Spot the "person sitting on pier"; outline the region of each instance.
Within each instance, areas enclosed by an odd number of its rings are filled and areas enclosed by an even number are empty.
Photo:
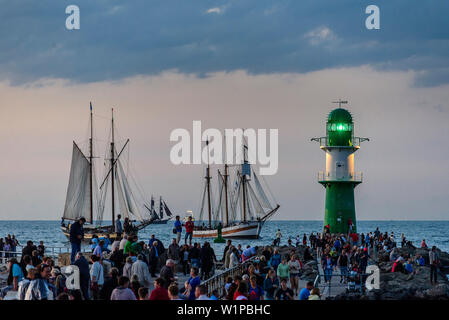
[[[241,258],[242,263],[256,255],[257,251],[257,247],[251,247],[249,244],[246,249],[243,252]]]
[[[427,244],[424,238],[421,243],[421,248],[428,248]]]

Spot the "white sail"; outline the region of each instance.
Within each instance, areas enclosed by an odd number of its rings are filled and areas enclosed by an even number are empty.
[[[88,222],[92,223],[90,216],[90,197],[91,193],[90,182],[90,163],[78,147],[74,141],[73,146],[72,162],[68,187],[63,219],[72,220],[76,220],[81,217],[85,217]]]
[[[205,182],[204,186],[201,199],[201,203],[199,212],[198,217],[198,221],[202,221],[203,219],[204,212],[206,199],[207,187],[206,183]]]
[[[222,173],[218,173],[218,197],[217,201],[216,210],[213,217],[214,220],[219,221],[225,222],[226,211],[225,198],[225,191],[223,179],[225,178],[220,174]]]
[[[97,215],[97,219],[96,223],[97,225],[101,225],[102,224],[105,208],[106,200],[108,192],[109,184],[109,179],[107,179],[100,190],[99,191],[98,210]]]
[[[253,174],[256,188],[259,198],[260,204],[261,204],[263,208],[272,210],[273,208],[260,183],[257,175],[255,173]]]
[[[252,201],[253,206],[257,214],[260,216],[264,215],[265,213],[260,202],[255,193],[251,185],[252,184],[248,184],[249,195]]]
[[[119,173],[118,185],[122,184],[119,189],[123,194],[118,198],[123,198],[120,202],[122,210],[126,210],[127,214],[131,214],[139,219],[142,223],[144,220],[142,217],[138,208],[134,197],[127,178],[124,171],[120,160],[118,160],[117,165]]]

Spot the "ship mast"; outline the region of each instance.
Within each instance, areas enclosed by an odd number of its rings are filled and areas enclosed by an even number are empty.
[[[242,169],[242,179],[243,195],[242,199],[243,203],[243,221],[246,222],[246,183],[246,176]],[[247,163],[245,151],[245,144],[243,147],[244,167]]]
[[[206,177],[207,185],[208,205],[208,210],[209,224],[209,228],[212,229],[212,225],[211,206],[211,201],[210,182],[211,178],[210,173],[209,153],[209,140],[206,141],[207,151],[208,160],[207,167],[207,173]]]
[[[89,180],[90,186],[90,221],[93,225],[93,109],[91,101],[90,103],[90,131],[89,148],[89,152],[90,152],[89,156],[90,166],[89,164],[90,176],[90,182]]]
[[[114,170],[115,162],[114,156],[115,158],[114,149],[115,151],[115,146],[114,125],[114,109],[112,109],[112,130],[111,151],[111,180],[112,200],[112,224],[114,227],[115,223],[115,201],[114,197],[115,191],[114,178],[115,174]]]
[[[225,197],[225,204],[226,222],[226,226],[230,225],[229,224],[229,217],[228,198],[228,175],[229,177],[228,170],[228,166],[229,165],[225,164],[225,172],[224,179]]]

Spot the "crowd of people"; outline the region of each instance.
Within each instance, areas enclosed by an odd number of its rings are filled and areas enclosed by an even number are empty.
[[[350,233],[346,235],[342,234],[332,234],[325,232],[321,235],[316,236],[312,233],[309,237],[310,245],[317,252],[317,256],[321,263],[324,275],[324,281],[328,283],[331,281],[334,271],[339,271],[340,283],[346,283],[350,282],[358,289],[363,290],[366,277],[366,269],[370,262],[375,263],[380,254],[388,254],[390,261],[394,262],[391,272],[401,272],[409,274],[416,273],[416,266],[423,266],[427,263],[430,267],[430,281],[437,284],[437,271],[439,264],[438,254],[434,245],[430,250],[427,259],[419,254],[412,256],[406,253],[401,254],[394,232],[380,232],[377,227],[376,230],[367,234]],[[400,241],[401,247],[406,248],[417,249],[402,233]],[[421,243],[421,248],[427,248],[427,244],[424,238]],[[305,234],[303,238],[303,243],[307,243],[307,237]]]
[[[6,238],[0,238],[0,258],[7,258],[15,255],[16,249],[20,244],[15,235],[8,234]]]
[[[45,300],[49,299],[66,300],[245,300],[318,300],[322,297],[319,289],[311,281],[300,287],[300,279],[305,263],[316,258],[322,266],[325,282],[331,282],[336,270],[341,283],[353,283],[362,289],[370,259],[381,253],[388,253],[393,264],[392,272],[414,273],[414,265],[426,265],[426,259],[418,255],[412,257],[400,255],[394,233],[381,233],[378,229],[367,234],[331,234],[327,232],[297,236],[295,245],[290,237],[287,242],[287,249],[280,250],[282,234],[278,229],[272,246],[262,248],[240,245],[228,240],[220,263],[225,270],[240,267],[241,273],[228,278],[223,288],[209,292],[205,281],[214,275],[218,260],[209,242],[192,244],[193,223],[191,218],[184,225],[177,216],[173,230],[174,237],[168,248],[153,234],[148,241],[141,240],[136,234],[123,232],[112,241],[108,236],[104,237],[93,236],[90,246],[91,251],[87,257],[81,252],[84,218],[72,224],[70,238],[72,245],[71,264],[79,267],[80,289],[66,288],[66,277],[53,259],[46,256],[43,241],[37,246],[30,240],[23,248],[20,261],[11,255],[8,261],[8,286],[0,290],[0,299],[12,290],[17,292],[18,300]],[[437,282],[438,254],[433,246],[428,258],[431,269],[431,281]],[[401,247],[414,246],[402,234]],[[8,236],[6,241],[1,241],[4,250],[6,244],[16,241],[14,236]],[[181,238],[183,227],[187,229],[183,244]],[[121,231],[120,216],[115,231]],[[187,281],[180,281],[178,274],[186,277]],[[427,243],[423,240],[420,247],[427,248]]]

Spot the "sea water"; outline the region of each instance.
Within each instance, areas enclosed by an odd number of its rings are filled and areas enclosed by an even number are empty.
[[[428,246],[434,245],[444,251],[449,251],[449,221],[358,221],[358,231],[365,234],[373,231],[378,227],[381,232],[393,232],[400,247],[400,237],[402,233],[416,246],[420,246],[421,240],[426,239]],[[47,247],[58,247],[70,245],[67,239],[60,230],[60,221],[0,221],[0,238],[3,238],[9,234],[14,234],[21,244],[25,245],[27,240],[32,240],[37,244],[41,239]],[[308,236],[311,232],[321,232],[323,225],[322,221],[267,221],[262,230],[260,239],[255,240],[243,239],[241,240],[237,239],[233,240],[235,245],[240,244],[244,247],[247,245],[256,246],[270,245],[273,241],[277,230],[280,229],[283,235],[281,241],[281,245],[286,244],[290,237],[295,245],[296,236],[300,235],[301,241],[305,232]],[[166,225],[151,225],[139,232],[139,239],[147,242],[153,233],[167,248],[174,236],[172,232],[173,228],[173,222],[169,221]],[[221,256],[224,250],[225,244],[217,244],[213,243],[213,239],[208,239],[215,251],[217,256]],[[193,239],[193,241],[203,242],[206,240],[200,239]]]

